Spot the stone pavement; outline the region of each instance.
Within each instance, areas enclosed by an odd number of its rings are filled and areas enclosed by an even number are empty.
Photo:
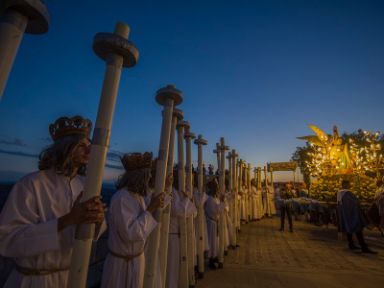
[[[384,287],[384,238],[374,239],[374,236],[380,237],[378,232],[367,232],[371,239],[368,243],[373,250],[378,251],[379,255],[369,255],[358,252],[351,252],[347,249],[346,241],[337,241],[337,233],[335,227],[319,227],[296,221],[294,225],[294,232],[279,232],[279,218],[273,218],[242,225],[242,230],[239,236],[239,242],[240,248],[235,251],[231,250],[225,259],[224,270],[206,271],[204,279],[198,282],[197,288],[213,288],[218,287],[222,288],[269,287],[273,288],[288,287],[296,288],[339,287],[351,288],[356,287],[370,288],[377,287]]]

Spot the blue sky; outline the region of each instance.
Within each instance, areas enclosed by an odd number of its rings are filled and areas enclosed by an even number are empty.
[[[0,175],[7,175],[5,171],[19,171],[25,173],[36,169],[37,160],[29,155],[17,156],[17,152],[35,155],[49,143],[47,126],[59,116],[80,114],[95,120],[104,72],[104,63],[92,52],[92,39],[96,32],[112,32],[117,21],[127,22],[131,28],[130,40],[134,42],[140,51],[140,60],[135,68],[123,70],[112,130],[111,151],[157,151],[161,121],[161,107],[153,100],[156,90],[171,82],[184,92],[184,101],[179,108],[183,109],[194,133],[203,135],[210,142],[205,151],[205,160],[213,164],[216,158],[212,151],[220,136],[224,136],[229,146],[238,150],[242,157],[256,166],[272,161],[288,161],[296,147],[305,144],[294,137],[310,134],[307,124],[313,123],[329,132],[335,123],[341,132],[351,132],[360,128],[373,131],[383,130],[384,76],[383,1],[304,0],[300,1],[279,0],[257,1],[97,1],[47,1],[46,3],[51,15],[50,31],[42,36],[25,35],[12,70],[0,107]],[[107,177],[111,178],[116,171],[108,169]]]

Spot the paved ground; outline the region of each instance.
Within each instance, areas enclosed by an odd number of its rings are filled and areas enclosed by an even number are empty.
[[[378,232],[366,234],[373,240],[369,241],[371,248],[379,252],[379,255],[369,255],[358,252],[353,253],[346,249],[346,241],[337,241],[337,231],[333,228],[319,227],[295,221],[295,232],[278,232],[278,219],[274,218],[243,225],[239,238],[240,248],[235,251],[231,251],[225,259],[225,269],[206,272],[203,280],[199,281],[197,288],[213,288],[218,287],[222,288],[269,287],[273,288],[286,287],[300,288],[335,287],[343,287],[347,288],[360,287],[368,288],[373,287],[384,287],[384,239],[374,240],[373,236],[378,236]]]

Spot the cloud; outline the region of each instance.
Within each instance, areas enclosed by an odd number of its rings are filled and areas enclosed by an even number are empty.
[[[6,139],[8,140],[2,139],[0,140],[0,144],[12,146],[25,147],[28,145],[22,141],[22,140],[18,138],[14,138],[12,139]]]
[[[38,158],[39,155],[38,154],[28,153],[29,152],[16,151],[0,149],[0,153],[3,154],[5,154],[19,156],[27,157]]]

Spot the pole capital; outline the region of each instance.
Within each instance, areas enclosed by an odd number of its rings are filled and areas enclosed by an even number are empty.
[[[180,109],[174,108],[173,111],[173,117],[176,117],[178,121],[183,120],[184,118],[184,112]]]
[[[172,99],[174,103],[174,106],[181,104],[183,100],[183,96],[182,92],[178,89],[176,87],[174,84],[170,84],[160,89],[156,92],[156,101],[161,105],[165,105],[168,99]]]
[[[177,126],[176,125],[177,129],[183,128],[183,129],[187,127],[189,127],[189,123],[186,121],[180,120],[182,121],[178,121]]]
[[[207,145],[208,143],[208,141],[202,138],[204,137],[200,134],[199,133],[198,137],[194,142],[194,144],[199,145]]]
[[[50,16],[46,6],[41,0],[4,0],[0,5],[0,15],[5,14],[5,10],[15,10],[28,18],[28,21],[25,32],[31,34],[43,34],[47,32],[49,28]]]
[[[224,141],[224,137],[221,137],[220,139],[220,143],[221,144],[217,143],[216,144],[217,149],[224,152],[225,151],[229,150],[229,146],[226,146]]]
[[[128,38],[130,29],[128,25],[124,23],[118,22],[116,25],[114,33],[97,33],[94,38],[93,47],[95,54],[107,62],[110,55],[120,55],[123,59],[123,67],[131,67],[135,66],[138,60],[139,56],[138,50],[132,42],[128,41]]]
[[[184,138],[187,140],[188,139],[195,139],[196,138],[195,134],[189,131],[188,132],[184,134]]]

